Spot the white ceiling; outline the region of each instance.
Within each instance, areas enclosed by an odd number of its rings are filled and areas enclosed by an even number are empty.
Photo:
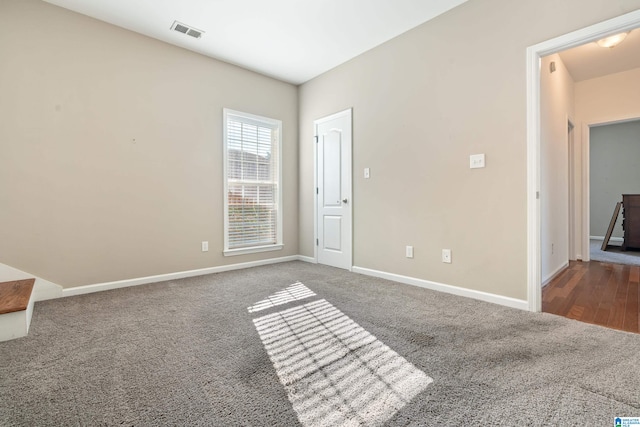
[[[295,84],[303,83],[385,42],[463,3],[468,0],[228,0],[44,0],[50,3],[175,45]],[[201,39],[196,39],[169,29],[175,20],[205,32]]]
[[[629,33],[623,42],[613,48],[603,48],[592,42],[560,53],[561,58],[575,82],[586,80],[633,69],[640,68],[640,29],[636,29]]]

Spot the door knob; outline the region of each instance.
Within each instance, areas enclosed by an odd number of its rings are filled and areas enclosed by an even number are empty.
[[[348,199],[346,198],[345,198],[341,201],[346,204],[347,202],[348,204]]]

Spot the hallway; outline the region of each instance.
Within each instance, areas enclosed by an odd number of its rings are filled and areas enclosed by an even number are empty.
[[[639,317],[639,292],[640,266],[594,262],[581,262],[571,261],[568,268],[542,289],[542,311],[585,322],[636,333],[640,332]]]

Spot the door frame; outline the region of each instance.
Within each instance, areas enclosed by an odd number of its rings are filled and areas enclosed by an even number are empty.
[[[540,116],[540,88],[541,58],[565,50],[615,34],[631,30],[640,27],[640,9],[590,26],[528,47],[526,52],[527,108],[527,283],[528,305],[529,311],[540,312],[542,307],[541,260],[541,229],[540,192],[541,165]],[[583,229],[588,229],[588,224],[583,224]],[[583,197],[583,203],[587,198]],[[586,243],[588,249],[588,238]]]
[[[352,272],[353,266],[353,199],[354,201],[353,191],[353,108],[346,109],[314,120],[314,142],[314,185],[313,189],[314,197],[314,239],[313,243],[314,251],[314,262],[318,264],[318,241],[319,237],[318,230],[318,196],[317,192],[318,184],[318,136],[317,131],[318,125],[324,122],[329,121],[344,115],[348,115],[351,125],[351,148],[350,180],[349,184],[350,188],[350,201],[347,206],[350,212],[351,220],[351,229],[349,235],[351,252],[349,255],[350,261],[348,270]]]
[[[586,242],[589,243],[591,235],[590,222],[590,132],[592,128],[603,126],[625,123],[629,122],[640,121],[640,117],[634,114],[613,118],[609,114],[604,117],[596,117],[583,124],[582,137],[583,162],[584,166],[583,171],[584,175],[583,179],[584,205],[584,225],[583,230],[586,237]],[[589,246],[587,243],[587,262],[590,258],[589,253]]]
[[[582,242],[582,232],[576,233],[576,205],[575,201],[576,195],[576,187],[577,181],[575,177],[576,165],[575,122],[571,116],[567,114],[567,137],[568,159],[568,219],[568,260],[576,260],[579,254],[582,260],[582,255],[577,253],[576,244],[576,236],[581,236],[580,242]],[[582,243],[579,247],[582,248]]]

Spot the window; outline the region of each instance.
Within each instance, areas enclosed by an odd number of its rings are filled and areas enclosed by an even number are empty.
[[[224,108],[224,169],[225,177],[224,222],[225,236],[224,255],[235,255],[256,252],[282,249],[281,180],[281,121],[230,110]]]

